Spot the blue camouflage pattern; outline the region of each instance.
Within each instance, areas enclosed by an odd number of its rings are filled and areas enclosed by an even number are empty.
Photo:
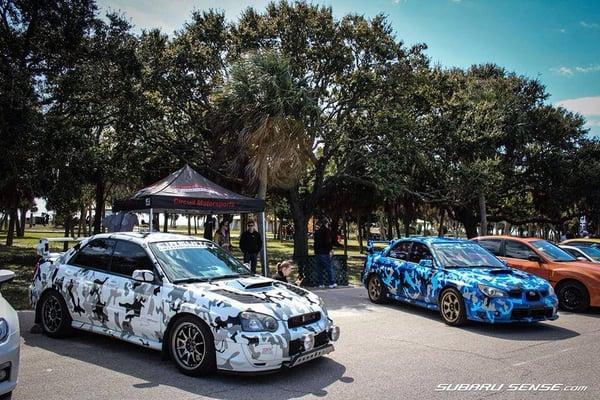
[[[446,288],[452,287],[458,290],[462,295],[469,320],[493,323],[520,322],[532,322],[557,319],[558,300],[550,284],[544,279],[519,270],[506,267],[500,268],[474,268],[470,267],[444,268],[431,245],[437,243],[450,244],[459,251],[461,246],[478,244],[465,240],[434,237],[411,237],[392,241],[381,251],[368,253],[362,276],[362,281],[366,288],[369,279],[373,274],[377,274],[385,286],[388,298],[417,305],[430,309],[439,311],[438,298]],[[402,241],[407,241],[424,244],[433,255],[433,266],[428,266],[386,256],[390,249]],[[502,291],[507,295],[501,297],[491,297],[483,293],[478,284],[486,285]]]

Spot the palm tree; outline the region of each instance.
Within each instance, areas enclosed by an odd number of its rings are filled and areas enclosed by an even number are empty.
[[[249,53],[232,67],[230,77],[217,95],[216,102],[224,111],[222,115],[230,115],[232,119],[225,122],[228,128],[234,130],[237,135],[241,150],[237,158],[238,164],[243,165],[248,176],[257,186],[257,198],[266,199],[268,185],[279,188],[285,189],[297,184],[306,167],[306,163],[312,155],[312,141],[306,130],[306,121],[318,112],[317,104],[312,100],[302,81],[293,78],[289,61],[275,51]],[[264,227],[264,215],[259,215],[259,226]]]

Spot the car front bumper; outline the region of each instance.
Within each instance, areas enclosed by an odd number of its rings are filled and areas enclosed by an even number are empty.
[[[217,368],[224,371],[251,373],[259,373],[278,370],[284,367],[291,368],[330,353],[335,349],[331,343],[337,340],[339,336],[339,327],[332,325],[319,329],[305,327],[298,329],[287,330],[281,333],[268,333],[264,332],[256,333],[241,332],[232,340],[215,341],[217,360]]]
[[[13,391],[17,383],[18,372],[19,366],[20,336],[19,332],[12,332],[7,340],[0,345],[0,379],[0,395],[2,395]]]
[[[465,305],[467,309],[467,316],[469,320],[493,323],[537,322],[541,321],[557,319],[558,301],[555,295],[549,295],[534,301],[529,301],[523,298],[514,298],[506,297],[492,298],[479,296],[476,298],[465,299]]]

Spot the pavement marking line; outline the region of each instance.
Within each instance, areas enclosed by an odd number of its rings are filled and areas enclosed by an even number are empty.
[[[572,350],[572,348],[564,348],[566,349],[561,349],[561,350],[552,354],[548,354],[548,355],[537,358],[536,358],[529,360],[516,363],[513,364],[513,366],[519,366],[527,364],[533,362],[557,356],[560,353],[564,353],[568,351]]]

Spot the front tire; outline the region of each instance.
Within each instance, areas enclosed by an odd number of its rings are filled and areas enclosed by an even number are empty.
[[[190,315],[187,315],[178,319],[173,325],[169,339],[169,346],[170,354],[174,361],[176,366],[183,374],[191,376],[200,376],[214,372],[216,369],[216,356],[214,340],[212,333],[206,324],[198,318]]]
[[[385,302],[387,298],[387,294],[386,287],[379,276],[379,275],[375,274],[370,276],[368,280],[367,285],[368,294],[370,301],[377,304],[381,304]]]
[[[448,288],[442,292],[439,302],[439,311],[445,323],[451,326],[462,326],[466,321],[466,309],[462,295],[455,288]]]
[[[40,306],[41,318],[41,324],[43,333],[52,338],[63,338],[68,336],[72,331],[71,322],[72,324],[72,319],[65,301],[63,297],[58,292],[50,291],[42,297]]]
[[[562,284],[558,287],[557,294],[560,308],[566,311],[573,312],[584,312],[590,307],[590,300],[588,292],[585,286],[579,282],[575,281],[569,281]]]

